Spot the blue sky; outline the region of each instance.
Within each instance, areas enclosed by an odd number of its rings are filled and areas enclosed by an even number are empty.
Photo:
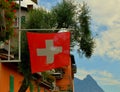
[[[38,0],[38,4],[42,6],[47,9],[51,9],[51,7],[56,5],[58,3],[62,1],[60,0]]]
[[[120,92],[120,4],[120,0],[108,0],[110,1],[104,0],[73,0],[77,3],[81,3],[83,1],[87,2],[88,5],[91,11],[90,13],[91,15],[92,20],[91,23],[92,23],[91,27],[93,34],[97,34],[95,37],[96,46],[92,57],[89,59],[84,58],[86,57],[79,57],[79,56],[76,51],[71,52],[75,55],[75,58],[77,66],[77,72],[75,75],[76,77],[81,79],[85,78],[87,74],[90,74],[97,82],[103,89],[106,92]],[[60,0],[38,0],[40,5],[45,7],[49,9],[53,6],[57,4],[55,3],[62,1]]]

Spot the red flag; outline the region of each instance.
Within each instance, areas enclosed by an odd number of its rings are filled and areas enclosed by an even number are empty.
[[[39,33],[27,32],[28,44],[30,52],[30,56],[31,66],[32,73],[45,71],[48,70],[61,67],[64,66],[65,66],[69,65],[70,57],[70,34],[69,32],[53,33]]]

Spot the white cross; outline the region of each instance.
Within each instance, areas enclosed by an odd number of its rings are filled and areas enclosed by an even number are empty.
[[[46,48],[41,49],[37,48],[37,56],[46,56],[46,60],[47,62],[45,63],[50,64],[54,62],[54,55],[62,52],[62,47],[58,46],[60,47],[54,47],[53,42],[53,40],[46,40]]]

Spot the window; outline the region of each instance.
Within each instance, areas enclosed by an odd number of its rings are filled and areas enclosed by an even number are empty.
[[[14,27],[18,27],[19,23],[19,17],[17,17],[16,19],[15,17],[14,23]],[[22,16],[21,19],[21,25],[24,26],[25,24],[26,19],[25,16]]]

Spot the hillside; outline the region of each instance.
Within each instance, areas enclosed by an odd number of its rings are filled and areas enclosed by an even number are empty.
[[[75,92],[105,92],[103,90],[97,83],[90,75],[87,75],[86,78],[82,79],[84,80],[77,79],[79,78],[74,78]]]

